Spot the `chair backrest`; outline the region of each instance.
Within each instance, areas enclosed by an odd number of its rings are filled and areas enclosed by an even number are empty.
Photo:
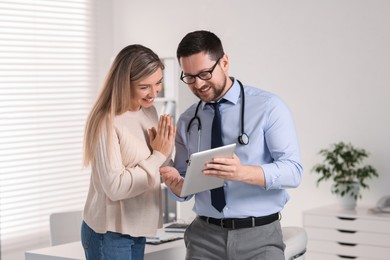
[[[82,215],[82,210],[78,211],[73,211],[53,213],[50,216],[50,228],[51,244],[52,246],[71,242],[80,241],[81,237],[81,233]]]
[[[287,227],[282,227],[283,239],[286,246],[285,251],[285,259],[288,260],[294,259],[298,260],[304,260],[305,256],[304,256],[306,251],[307,241],[307,235],[305,229],[301,227],[294,226],[291,226]]]

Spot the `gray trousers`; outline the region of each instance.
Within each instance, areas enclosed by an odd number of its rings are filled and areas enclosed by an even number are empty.
[[[223,228],[212,224],[209,224],[197,217],[189,226],[186,230],[184,236],[185,244],[187,249],[186,260],[285,260],[284,253],[285,246],[283,242],[283,236],[279,220],[273,222],[267,225],[250,228],[237,229],[235,230]]]

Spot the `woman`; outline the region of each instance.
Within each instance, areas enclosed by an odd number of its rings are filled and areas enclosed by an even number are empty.
[[[152,50],[140,45],[130,45],[123,49],[116,57],[108,74],[102,90],[88,118],[85,130],[84,149],[84,166],[91,165],[92,170],[89,190],[83,214],[84,221],[82,225],[81,236],[83,245],[87,259],[133,260],[144,259],[145,237],[155,235],[157,228],[162,227],[161,195],[159,168],[170,161],[176,130],[172,118],[168,115],[161,116],[159,120],[153,102],[162,86],[164,66],[158,56]]]

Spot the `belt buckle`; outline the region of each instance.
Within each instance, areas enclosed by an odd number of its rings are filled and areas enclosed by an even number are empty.
[[[220,220],[220,225],[223,229],[224,228],[224,224],[223,219],[222,217]]]
[[[256,226],[255,221],[255,217],[251,217],[252,221],[252,227],[255,227]]]

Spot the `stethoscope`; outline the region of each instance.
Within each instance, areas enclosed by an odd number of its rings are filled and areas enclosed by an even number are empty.
[[[245,95],[243,86],[241,82],[237,80],[240,86],[241,98],[241,131],[239,136],[238,137],[238,142],[243,145],[247,145],[249,142],[249,137],[244,131],[244,125],[245,105]],[[197,105],[194,116],[191,119],[187,127],[187,140],[189,140],[189,135],[191,127],[193,123],[197,123],[198,127],[198,145],[197,143],[198,153],[200,150],[200,145],[201,127],[202,129],[201,121],[198,115],[198,111],[202,101],[200,100]]]

